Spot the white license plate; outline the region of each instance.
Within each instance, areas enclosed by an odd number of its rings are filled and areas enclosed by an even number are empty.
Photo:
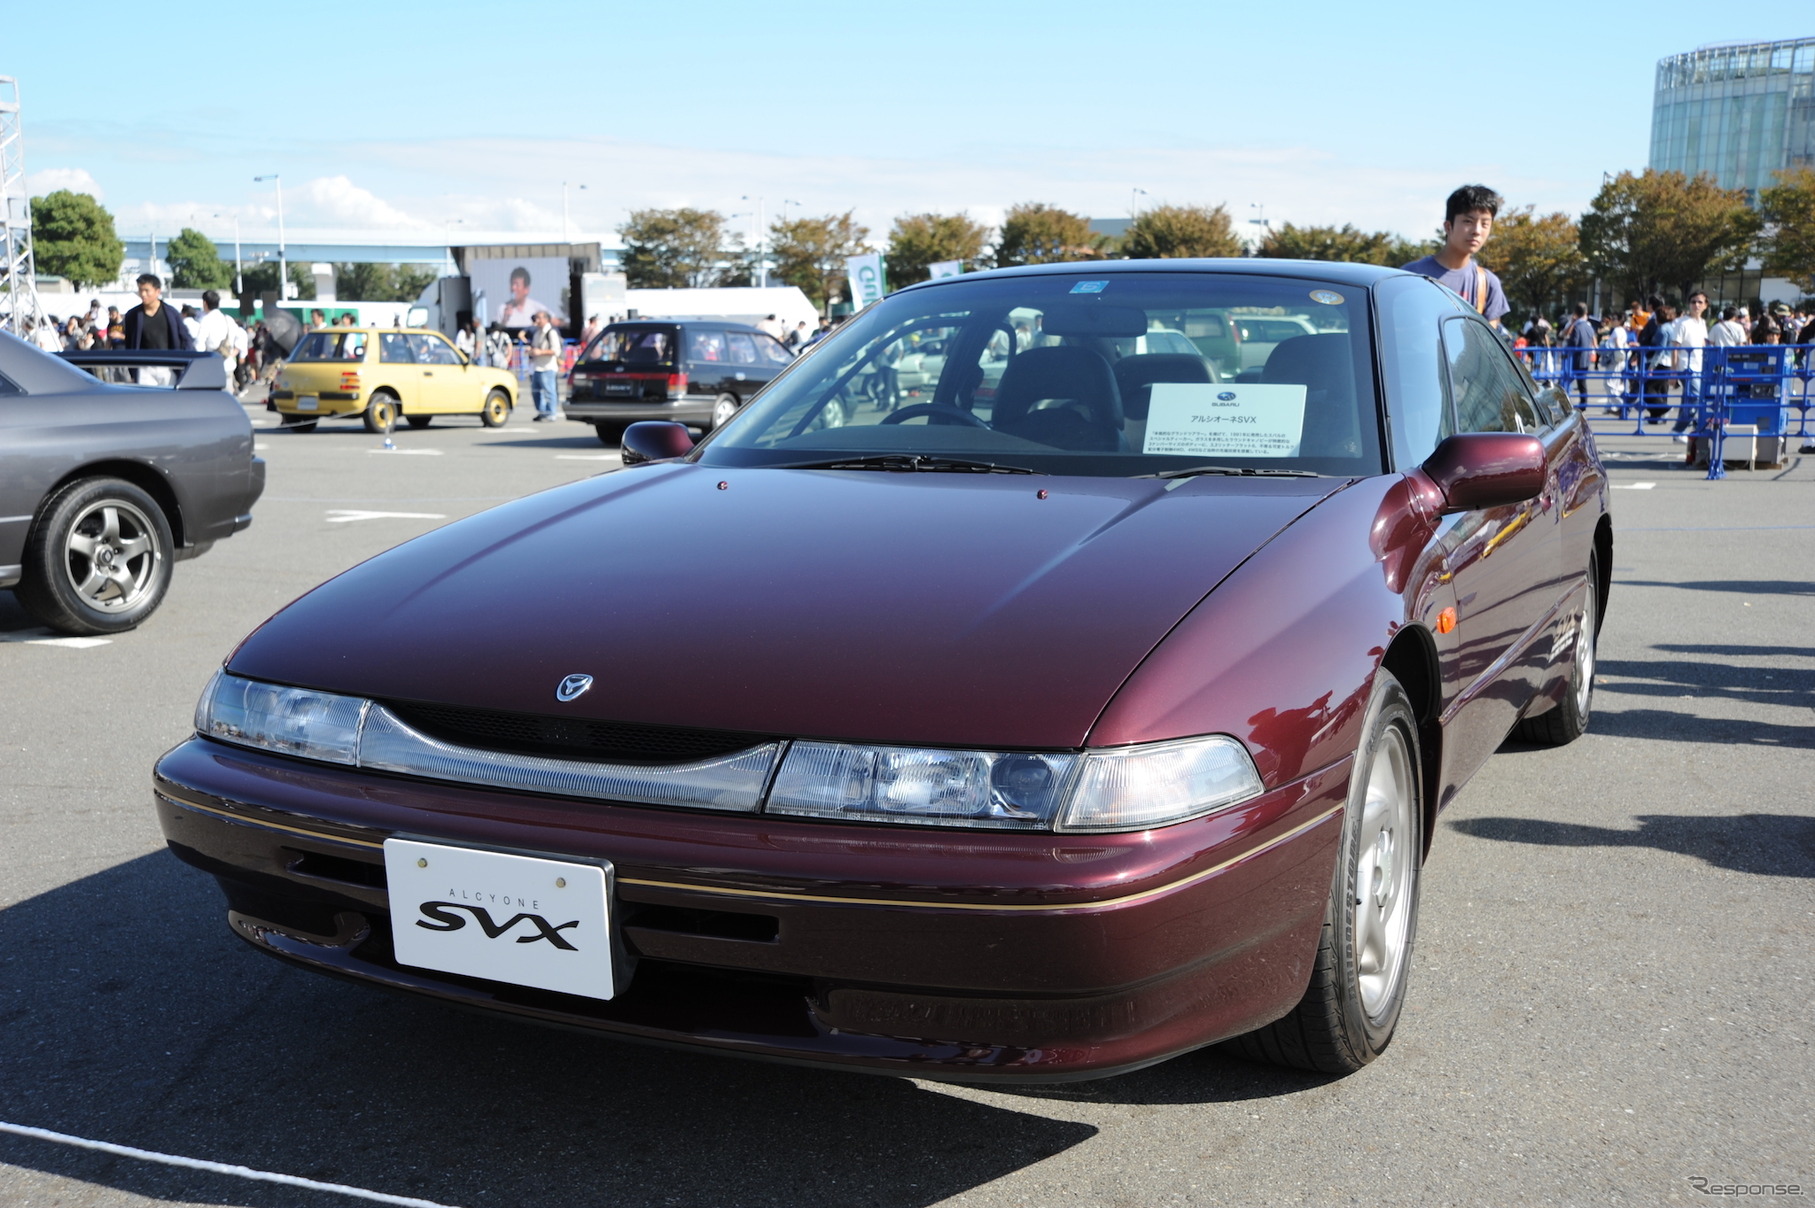
[[[392,838],[383,844],[395,955],[401,964],[602,999],[614,996],[607,865],[564,861]]]
[[[315,395],[300,395],[297,399],[297,409],[303,411],[316,411],[319,406],[319,398]]]

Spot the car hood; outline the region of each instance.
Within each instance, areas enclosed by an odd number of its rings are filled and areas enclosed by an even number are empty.
[[[243,642],[228,664],[239,675],[357,695],[508,711],[844,740],[1013,747],[1078,747],[1116,690],[1162,637],[1238,564],[1344,482],[1336,479],[1123,479],[721,468],[676,463],[614,472],[502,506],[405,544],[338,576],[280,612]],[[556,685],[576,672],[594,676],[593,688],[572,702],[556,702]]]

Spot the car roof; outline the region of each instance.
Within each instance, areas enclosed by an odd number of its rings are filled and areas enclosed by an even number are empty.
[[[766,334],[759,329],[749,325],[726,320],[691,318],[639,318],[635,319],[619,320],[607,324],[604,330],[615,328],[650,326],[708,326],[715,329]]]
[[[919,283],[905,289],[936,288],[962,282],[1010,277],[1089,274],[1114,275],[1127,273],[1188,272],[1292,278],[1309,278],[1367,289],[1386,278],[1412,275],[1401,269],[1347,262],[1253,258],[1188,258],[1145,260],[1079,261],[995,269]]]

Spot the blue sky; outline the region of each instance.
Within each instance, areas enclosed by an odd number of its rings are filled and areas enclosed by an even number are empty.
[[[1656,60],[1709,42],[1803,36],[1797,7],[1690,4],[1531,6],[1408,3],[1374,9],[1324,2],[1217,4],[952,3],[829,6],[708,3],[507,6],[386,0],[376,4],[313,3],[263,24],[253,8],[205,11],[106,4],[72,25],[68,10],[37,3],[7,17],[0,72],[19,77],[33,191],[69,186],[97,191],[128,235],[189,225],[228,236],[236,213],[248,238],[274,228],[274,195],[252,175],[282,172],[289,228],[560,233],[563,180],[577,237],[606,233],[633,207],[691,205],[733,212],[823,213],[854,208],[881,238],[898,213],[965,210],[988,222],[1013,202],[1042,200],[1106,218],[1152,202],[1227,204],[1231,215],[1428,233],[1441,219],[1442,197],[1458,182],[1483,180],[1518,204],[1580,212],[1606,172],[1645,166]]]

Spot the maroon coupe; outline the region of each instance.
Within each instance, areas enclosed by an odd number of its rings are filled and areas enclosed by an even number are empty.
[[[1537,387],[1493,327],[1427,279],[1363,266],[1244,260],[1059,265],[962,276],[897,291],[824,340],[699,446],[675,423],[638,423],[624,435],[626,468],[505,505],[410,542],[317,587],[246,637],[204,692],[192,736],[157,763],[154,799],[172,851],[220,880],[236,934],[299,965],[519,1017],[730,1053],[938,1078],[1039,1080],[1106,1076],[1232,1037],[1251,1055],[1321,1071],[1352,1072],[1387,1047],[1406,995],[1421,877],[1436,816],[1511,731],[1541,743],[1568,743],[1586,728],[1613,541],[1605,476],[1586,425],[1558,392]],[[1300,330],[1255,359],[1230,355],[1229,333],[1266,316]],[[528,602],[554,623],[500,630],[494,619]]]

